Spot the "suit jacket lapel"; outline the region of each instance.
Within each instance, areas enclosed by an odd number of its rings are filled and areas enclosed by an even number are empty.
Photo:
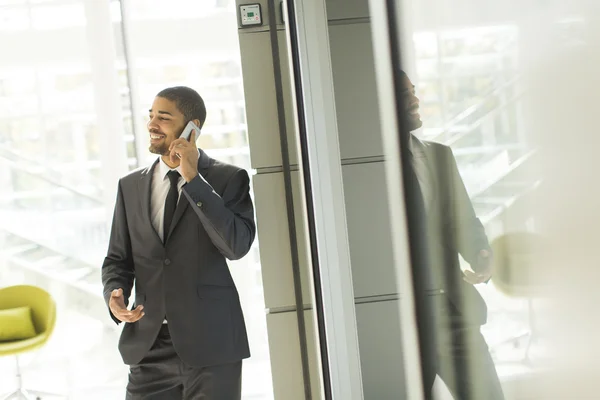
[[[141,175],[140,179],[138,183],[139,195],[141,206],[142,217],[146,223],[148,229],[152,231],[157,241],[162,245],[163,243],[161,240],[152,223],[151,216],[150,207],[151,195],[151,185],[153,173],[155,168],[158,163],[158,158],[152,165],[144,170]]]
[[[445,222],[452,218],[455,212],[453,201],[452,191],[453,183],[451,173],[453,160],[449,159],[448,155],[453,153],[445,151],[445,148],[436,146],[438,148],[431,152],[431,157],[435,160],[432,164],[436,181],[437,203],[436,208],[440,214],[440,218]]]
[[[421,141],[415,137],[413,139],[421,149],[424,159],[424,163],[428,177],[428,187],[429,191],[425,206],[428,213],[435,212],[438,207],[439,193],[439,182],[436,169],[437,168],[436,161],[436,156],[433,152],[433,147],[429,145],[429,143]]]
[[[170,236],[182,217],[189,205],[189,202],[185,196],[181,193],[169,232],[169,236]],[[210,157],[199,148],[198,171],[202,174],[207,171],[210,166],[211,162]]]
[[[172,236],[171,235],[175,227],[178,223],[189,205],[189,202],[186,197],[182,193],[179,198],[173,219],[170,227],[168,236]]]

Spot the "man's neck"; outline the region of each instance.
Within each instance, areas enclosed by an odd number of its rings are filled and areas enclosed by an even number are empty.
[[[169,155],[165,155],[161,156],[161,158],[164,163],[172,169],[173,169],[177,168],[180,164],[179,160],[174,164],[172,163]]]

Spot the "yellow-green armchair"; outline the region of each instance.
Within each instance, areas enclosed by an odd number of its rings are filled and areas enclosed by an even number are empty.
[[[541,258],[545,251],[546,241],[540,234],[525,231],[507,233],[496,238],[491,244],[494,254],[494,284],[501,292],[510,297],[515,298],[519,297],[527,299],[528,307],[528,322],[529,328],[526,332],[507,341],[515,344],[520,342],[523,338],[528,337],[523,362],[527,363],[531,361],[529,356],[530,348],[536,337],[535,311],[533,305],[533,298],[541,295],[548,290],[543,281],[548,271]]]
[[[49,293],[38,287],[25,285],[0,288],[0,356],[14,356],[16,361],[16,375],[18,386],[15,391],[0,399],[41,399],[45,396],[58,396],[58,394],[30,391],[23,389],[18,354],[41,348],[48,341],[55,326],[56,314],[56,305]],[[17,327],[23,320],[20,315],[25,311],[31,315],[32,326]],[[22,338],[16,339],[10,339],[10,335]],[[22,333],[29,330],[28,334]]]

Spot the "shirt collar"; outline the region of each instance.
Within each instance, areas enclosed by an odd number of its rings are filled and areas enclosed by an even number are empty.
[[[413,134],[410,134],[410,138],[408,146],[410,151],[413,155],[415,157],[420,157],[424,156],[424,146],[422,142]]]
[[[159,157],[159,165],[158,163],[159,171],[159,175],[161,179],[161,180],[165,180],[169,171],[174,170],[178,171],[181,175],[181,166],[178,166],[178,167],[174,169],[170,167],[163,161],[162,157]]]
[[[178,167],[174,169],[170,167],[163,161],[162,157],[159,157],[158,160],[159,176],[163,179],[161,180],[165,180],[169,171],[174,170],[178,171],[181,176],[181,166],[178,166]],[[199,150],[198,157],[200,159],[202,155],[202,150]]]

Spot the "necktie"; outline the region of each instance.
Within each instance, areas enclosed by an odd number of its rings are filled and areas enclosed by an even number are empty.
[[[170,181],[170,188],[165,201],[164,215],[163,232],[163,242],[166,242],[167,238],[176,208],[179,195],[178,190],[178,182],[180,175],[176,170],[172,170],[167,173],[167,175]]]

